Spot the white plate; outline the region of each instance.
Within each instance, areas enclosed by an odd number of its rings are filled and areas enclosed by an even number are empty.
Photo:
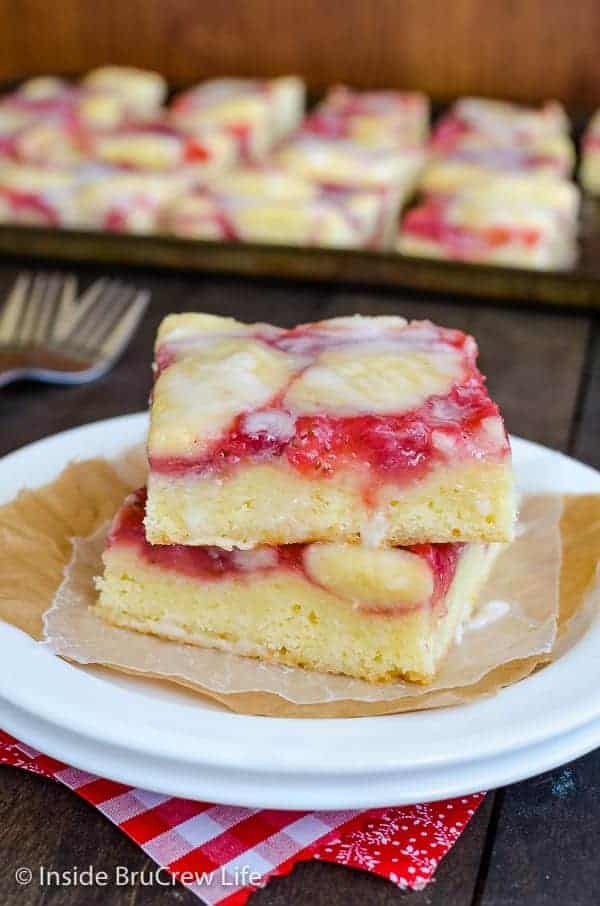
[[[55,657],[16,628],[0,623],[0,726],[52,756],[81,768],[130,784],[169,794],[254,807],[313,809],[354,808],[419,802],[469,793],[523,779],[581,755],[600,745],[600,627],[594,628],[560,661],[491,698],[466,706],[430,712],[356,719],[324,720],[276,719],[235,715],[177,688],[126,677],[100,669],[79,669]],[[70,459],[113,454],[143,438],[147,425],[145,413],[105,421],[60,434],[17,451],[0,461],[0,503],[11,499],[19,488],[37,486],[55,477]],[[514,458],[521,487],[529,491],[600,492],[600,474],[578,462],[520,439],[513,439]]]

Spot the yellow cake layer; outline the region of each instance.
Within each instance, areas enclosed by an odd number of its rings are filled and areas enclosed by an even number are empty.
[[[375,551],[370,563],[363,557],[361,570],[354,567],[352,589],[344,579],[343,563],[353,563],[353,553],[334,551],[334,564],[318,564],[317,572],[326,578],[326,586],[309,580],[302,571],[279,569],[235,574],[214,580],[193,578],[146,562],[132,545],[111,546],[105,553],[105,574],[97,582],[101,597],[93,610],[112,624],[170,639],[325,672],[339,673],[372,681],[386,681],[401,677],[425,683],[433,678],[459,627],[469,617],[498,547],[472,544],[463,550],[447,597],[434,607],[428,603],[412,608],[408,602],[395,609],[391,603],[395,593],[400,598],[398,568],[388,569],[386,561],[395,551]],[[384,603],[375,614],[360,604],[361,594]],[[409,576],[408,585],[418,589],[420,578],[418,574]]]
[[[369,545],[459,541],[488,542],[512,540],[515,506],[512,468],[509,462],[472,462],[434,469],[427,477],[405,488],[393,483],[380,485],[374,501],[366,503],[356,473],[341,471],[326,479],[306,479],[284,462],[239,466],[229,478],[215,480],[214,476],[177,478],[150,472],[145,526],[148,539],[153,544],[213,545],[227,549],[323,540],[363,541]]]

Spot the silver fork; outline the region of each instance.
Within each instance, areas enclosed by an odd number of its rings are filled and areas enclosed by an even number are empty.
[[[88,288],[81,297],[77,299],[77,280],[71,275],[21,273],[17,278],[0,312],[0,387],[16,380],[27,378],[50,383],[76,384],[94,380],[109,370],[127,346],[137,327],[149,301],[150,294],[116,280],[100,279]]]

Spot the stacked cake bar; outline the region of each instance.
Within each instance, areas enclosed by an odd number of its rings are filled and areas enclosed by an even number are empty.
[[[561,106],[553,101],[536,110],[506,103],[475,98],[459,100],[436,126],[430,144],[432,157],[420,181],[421,203],[405,214],[397,248],[407,254],[544,269],[559,269],[571,266],[575,260],[579,191],[568,179],[574,160],[573,146],[568,133],[568,122]]]
[[[458,626],[468,617],[499,545],[512,539],[515,503],[509,444],[499,411],[489,397],[476,363],[476,341],[463,333],[396,317],[342,318],[286,329],[199,314],[168,316],[159,329],[155,353],[156,376],[148,441],[149,485],[126,500],[110,528],[96,612],[115,625],[281,663],[378,681],[401,677],[426,682],[434,676]]]
[[[600,111],[597,111],[589,122],[582,140],[582,155],[580,175],[581,182],[586,190],[594,195],[600,195]]]

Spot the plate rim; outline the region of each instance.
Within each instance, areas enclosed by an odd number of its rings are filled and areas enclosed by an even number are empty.
[[[413,773],[379,777],[363,776],[359,787],[353,779],[351,790],[342,783],[332,783],[330,778],[297,777],[294,784],[281,789],[281,778],[276,773],[255,779],[242,772],[230,773],[216,768],[207,776],[198,776],[187,767],[173,774],[163,763],[125,762],[115,757],[107,765],[106,760],[110,755],[81,744],[80,738],[67,739],[55,735],[50,738],[39,727],[21,722],[15,710],[8,719],[8,730],[35,747],[73,767],[135,787],[148,789],[161,794],[250,808],[295,808],[304,810],[353,809],[405,805],[463,796],[521,781],[588,753],[600,745],[600,719],[553,740],[475,763],[466,762],[449,774],[442,768],[419,777]]]

